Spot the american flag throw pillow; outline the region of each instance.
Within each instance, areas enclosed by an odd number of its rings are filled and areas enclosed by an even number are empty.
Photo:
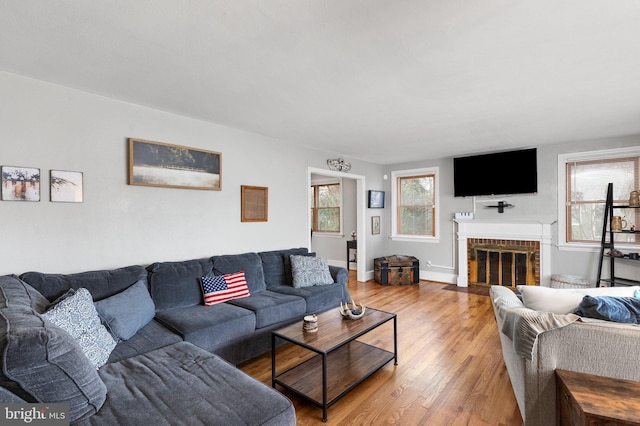
[[[244,270],[236,273],[219,276],[213,275],[201,277],[201,282],[204,298],[204,305],[209,306],[229,300],[244,297],[250,296],[246,280]]]

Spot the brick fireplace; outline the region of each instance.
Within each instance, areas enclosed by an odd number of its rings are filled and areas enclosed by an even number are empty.
[[[550,261],[551,235],[550,223],[534,222],[501,222],[478,220],[457,220],[457,241],[458,245],[457,256],[458,272],[457,285],[465,288],[468,284],[499,285],[511,287],[518,285],[537,285],[550,286]]]

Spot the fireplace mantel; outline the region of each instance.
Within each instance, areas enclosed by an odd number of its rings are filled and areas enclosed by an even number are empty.
[[[462,220],[456,219],[457,226],[458,260],[458,269],[457,286],[468,287],[467,239],[471,238],[485,238],[505,240],[515,240],[538,241],[540,245],[540,286],[550,286],[550,277],[551,223],[516,221],[509,222],[501,221],[471,220]]]

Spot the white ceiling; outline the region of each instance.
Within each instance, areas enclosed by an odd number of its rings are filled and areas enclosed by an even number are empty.
[[[0,0],[0,70],[19,74],[166,111],[189,116],[376,163],[386,164],[575,140],[640,133],[640,0],[155,0]]]

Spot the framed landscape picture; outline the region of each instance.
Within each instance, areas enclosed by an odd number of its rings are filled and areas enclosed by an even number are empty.
[[[170,144],[139,139],[129,138],[129,185],[136,185],[193,189],[216,190],[221,190],[222,173],[221,168],[222,154],[218,152]]]
[[[53,202],[64,202],[79,203],[83,202],[83,173],[79,172],[55,170],[50,170],[50,200]]]
[[[5,201],[40,201],[40,168],[35,168],[2,166],[2,181],[1,198]]]

